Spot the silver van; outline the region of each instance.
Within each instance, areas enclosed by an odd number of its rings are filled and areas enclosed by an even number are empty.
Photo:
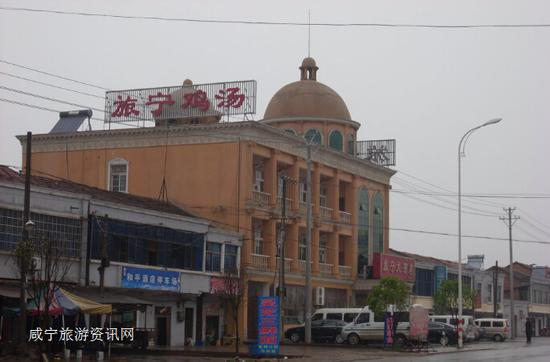
[[[486,318],[475,319],[474,323],[477,327],[485,329],[484,337],[493,339],[493,340],[498,342],[503,341],[508,338],[510,330],[508,320],[506,319]]]
[[[353,322],[343,327],[341,334],[341,339],[348,342],[351,345],[355,345],[361,342],[370,341],[380,342],[384,340],[384,319],[377,316],[368,307],[364,307]],[[402,343],[408,339],[409,331],[409,327],[408,312],[396,312],[400,321],[394,334],[396,343]]]
[[[351,323],[362,310],[362,308],[322,308],[316,310],[312,317],[311,321],[320,320],[328,320],[326,319],[335,320],[342,320],[346,322]]]
[[[474,324],[474,320],[472,316],[463,315],[464,322],[463,329],[464,333],[463,334],[464,341],[473,341],[478,339],[479,335],[478,328]],[[457,317],[449,315],[430,315],[429,320],[433,322],[440,322],[453,325],[453,326],[457,327]]]

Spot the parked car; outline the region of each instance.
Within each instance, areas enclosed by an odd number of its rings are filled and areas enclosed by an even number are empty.
[[[319,320],[327,319],[334,320],[342,320],[351,323],[360,312],[361,312],[362,308],[322,308],[316,310],[312,317],[312,321]]]
[[[341,331],[344,326],[348,324],[347,322],[340,320],[336,320],[326,319],[328,320],[319,319],[312,322],[311,332],[312,334],[312,340],[320,342],[337,342],[342,343],[343,341],[340,337]],[[292,343],[297,343],[305,340],[305,326],[289,328],[285,333],[285,337],[289,339]]]
[[[367,342],[372,341],[380,342],[384,340],[384,319],[377,316],[367,307],[365,307],[352,323],[348,324],[342,328],[342,333],[341,337],[351,345],[355,345],[367,341]],[[395,340],[398,344],[402,344],[408,339],[409,333],[409,312],[396,312],[396,317],[399,322],[396,330],[394,333]]]
[[[492,339],[496,341],[504,341],[508,336],[510,331],[509,324],[507,319],[486,318],[475,319],[474,324],[477,326],[485,330],[485,334],[483,337]]]
[[[479,332],[475,326],[474,328],[474,320],[472,316],[465,316],[464,314],[463,318],[464,322],[463,329],[463,335],[464,341],[473,341],[479,338]],[[457,328],[457,317],[449,315],[430,315],[429,320],[433,322],[439,322],[449,324]]]
[[[428,341],[434,343],[438,343],[444,346],[457,343],[457,335],[456,328],[452,325],[440,322],[428,322]]]

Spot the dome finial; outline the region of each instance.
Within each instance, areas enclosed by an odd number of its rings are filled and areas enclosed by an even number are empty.
[[[314,59],[310,57],[306,57],[302,62],[302,64],[299,68],[301,72],[301,80],[311,80],[316,81],[316,73],[319,68],[316,65],[316,63]]]

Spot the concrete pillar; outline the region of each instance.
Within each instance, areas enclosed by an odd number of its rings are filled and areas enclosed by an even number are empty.
[[[356,279],[357,274],[358,234],[358,222],[359,200],[359,185],[358,178],[354,176],[352,181],[351,188],[351,196],[348,201],[350,206],[349,211],[347,211],[351,213],[352,233],[349,245],[346,249],[346,254],[348,250],[352,257],[351,260],[352,274],[352,279]]]
[[[269,260],[269,264],[270,270],[274,270],[276,263],[277,242],[276,238],[277,232],[276,228],[277,224],[275,219],[271,219],[263,222],[263,227],[264,225],[263,232],[264,248],[263,253],[270,256]]]
[[[270,158],[265,161],[264,168],[265,188],[265,192],[270,194],[270,207],[274,207],[276,205],[277,197],[277,184],[278,180],[277,173],[277,160],[276,155],[273,151]]]
[[[318,227],[314,226],[312,229],[312,248],[311,252],[312,256],[312,274],[317,275],[315,274],[319,274],[319,231]]]
[[[328,263],[333,265],[332,273],[335,277],[339,277],[339,270],[338,266],[339,264],[338,260],[339,246],[339,235],[336,231],[329,234],[328,245]]]
[[[321,166],[319,164],[315,164],[313,169],[312,176],[312,201],[313,205],[312,212],[313,210],[313,215],[318,215],[320,211],[320,168]]]

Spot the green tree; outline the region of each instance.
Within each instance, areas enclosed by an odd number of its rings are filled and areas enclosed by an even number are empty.
[[[394,306],[395,310],[401,311],[405,310],[408,306],[409,297],[410,293],[410,289],[407,283],[395,277],[382,277],[379,284],[373,287],[373,288],[367,299],[367,303],[370,309],[378,316],[384,315],[388,310],[390,306]],[[395,319],[392,332],[396,330],[399,321]]]
[[[458,294],[458,280],[444,280],[441,284],[434,296],[434,311],[438,314],[451,314],[455,319],[458,313],[458,305],[459,301]],[[462,291],[463,295],[463,309],[473,309],[475,297],[474,293],[469,286],[463,285]]]

